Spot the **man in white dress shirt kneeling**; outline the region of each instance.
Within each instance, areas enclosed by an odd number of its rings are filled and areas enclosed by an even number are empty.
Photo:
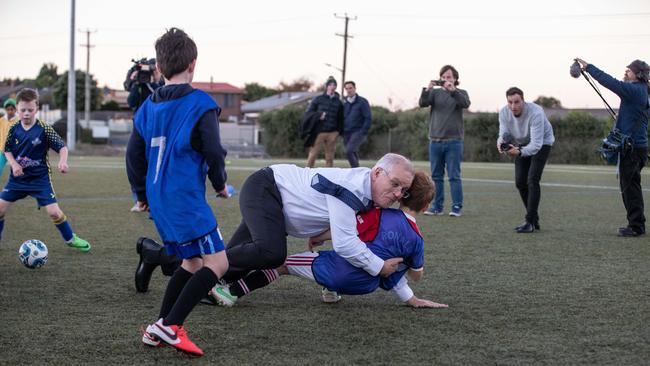
[[[244,277],[249,271],[276,268],[283,264],[287,255],[287,235],[302,238],[314,237],[331,228],[333,249],[353,265],[362,268],[372,275],[388,276],[395,271],[402,258],[394,258],[383,260],[370,251],[357,235],[356,214],[375,206],[386,208],[398,201],[409,188],[415,175],[411,161],[401,155],[390,153],[383,156],[372,169],[364,167],[350,169],[332,168],[303,168],[288,164],[279,164],[264,168],[252,174],[244,183],[240,192],[240,206],[242,221],[227,245],[226,252],[230,266],[224,278],[225,282],[232,283]]]

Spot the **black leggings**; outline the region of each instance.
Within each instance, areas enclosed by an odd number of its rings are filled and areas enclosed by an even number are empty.
[[[540,182],[544,167],[549,156],[551,148],[551,145],[544,145],[535,155],[523,157],[520,156],[515,159],[515,183],[527,212],[525,219],[528,223],[538,224],[539,220],[538,209],[541,197]]]
[[[254,173],[245,180],[240,192],[240,209],[242,216],[242,221],[228,243],[226,249],[226,253],[229,263],[229,271],[223,276],[226,282],[231,283],[243,278],[249,271],[261,269],[273,269],[283,265],[287,255],[287,243],[282,201],[281,196],[275,183],[272,169],[264,168]]]

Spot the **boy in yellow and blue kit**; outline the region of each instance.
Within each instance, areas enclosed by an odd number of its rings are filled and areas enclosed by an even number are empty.
[[[24,88],[17,95],[17,109],[20,122],[12,125],[9,130],[4,150],[4,154],[11,168],[11,172],[7,184],[0,194],[0,237],[4,227],[4,218],[7,210],[11,203],[28,196],[34,197],[40,207],[44,207],[50,217],[68,246],[78,249],[83,252],[88,252],[91,247],[88,242],[78,237],[73,231],[65,215],[58,206],[55,193],[52,186],[48,154],[49,148],[60,154],[58,168],[61,173],[67,173],[69,168],[67,162],[68,152],[64,142],[52,127],[35,118],[38,111],[38,94],[36,90]]]

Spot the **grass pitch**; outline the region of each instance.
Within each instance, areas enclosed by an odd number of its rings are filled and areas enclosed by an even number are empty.
[[[70,174],[54,173],[54,185],[62,208],[78,235],[92,242],[93,250],[86,255],[66,247],[44,211],[37,211],[34,199],[20,200],[9,209],[0,248],[0,364],[186,364],[257,365],[364,364],[480,365],[491,364],[643,365],[650,361],[650,237],[626,239],[616,237],[616,228],[625,224],[625,216],[613,167],[547,166],[542,179],[541,232],[525,235],[511,230],[523,220],[524,210],[514,186],[512,164],[463,164],[465,205],[462,218],[419,216],[418,221],[426,242],[425,280],[412,286],[418,296],[449,304],[449,310],[414,310],[401,305],[392,294],[380,291],[366,296],[345,296],[342,302],[332,305],[320,303],[318,285],[297,278],[285,277],[269,287],[240,300],[233,309],[199,305],[185,323],[191,337],[207,353],[203,358],[192,360],[170,349],[149,349],[140,344],[140,328],[155,320],[167,279],[156,270],[148,294],[135,293],[133,276],[138,259],[134,245],[139,236],[157,237],[153,224],[144,214],[130,213],[131,199],[122,158],[72,157]],[[39,270],[25,269],[16,257],[19,244],[33,237],[44,241],[49,247],[49,262]],[[217,199],[209,197],[226,240],[240,221],[237,199]],[[228,166],[229,182],[238,188],[251,172],[273,161],[234,160]],[[289,254],[306,249],[306,240],[290,239]],[[646,169],[643,176],[647,194],[650,183]],[[424,161],[417,167],[429,171]]]

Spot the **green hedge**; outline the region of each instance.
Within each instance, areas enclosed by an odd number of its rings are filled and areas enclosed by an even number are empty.
[[[367,159],[376,159],[388,152],[400,153],[414,160],[428,160],[428,109],[421,109],[393,112],[381,107],[372,107],[373,123],[368,138],[360,150],[361,157]],[[598,164],[602,163],[595,151],[611,126],[611,121],[597,118],[585,112],[570,112],[563,119],[555,118],[551,119],[556,139],[550,158],[550,163],[577,164]],[[307,152],[298,135],[300,120],[305,110],[304,106],[294,106],[262,114],[260,122],[263,128],[266,153],[275,157],[306,158]],[[498,133],[498,115],[494,113],[481,113],[465,121],[465,140],[464,161],[487,162],[504,161],[508,158],[498,154],[496,148],[496,140]],[[337,158],[344,158],[342,141],[337,148]]]

